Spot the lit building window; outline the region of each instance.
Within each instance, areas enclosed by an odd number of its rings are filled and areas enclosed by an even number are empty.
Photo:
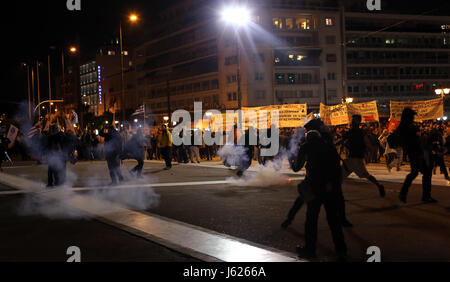
[[[286,27],[288,30],[292,30],[294,27],[294,19],[292,18],[286,18]]]
[[[306,30],[310,29],[310,20],[306,18],[296,18],[296,28],[302,30]]]
[[[282,20],[281,18],[273,18],[273,28],[276,29],[283,29],[283,25]]]
[[[333,26],[334,24],[334,22],[332,18],[326,18],[325,21],[326,26]]]

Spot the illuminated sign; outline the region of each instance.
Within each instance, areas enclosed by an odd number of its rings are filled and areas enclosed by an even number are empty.
[[[97,70],[98,74],[98,94],[99,104],[102,104],[102,91],[101,80],[102,82],[101,68],[99,65]]]

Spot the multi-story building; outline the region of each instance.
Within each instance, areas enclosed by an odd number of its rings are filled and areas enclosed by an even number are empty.
[[[450,86],[450,17],[422,15],[386,14],[374,13],[369,17],[364,13],[345,12],[345,19],[347,95],[354,97],[356,101],[377,100],[381,111],[388,112],[390,100],[424,100],[437,97],[433,89]]]
[[[157,115],[162,116],[180,108],[192,110],[194,101],[202,101],[205,109],[238,109],[238,66],[240,67],[242,106],[255,106],[290,103],[308,103],[309,108],[318,110],[320,102],[327,103],[340,102],[343,94],[341,71],[342,67],[340,15],[338,8],[329,5],[328,1],[273,1],[248,1],[248,6],[252,11],[252,21],[247,27],[240,29],[236,34],[234,29],[222,22],[218,11],[227,1],[185,1],[168,9],[161,14],[152,36],[154,39],[137,47],[136,52],[137,92],[146,98],[147,108]]]
[[[95,58],[80,65],[80,85],[81,101],[84,105],[89,106],[89,112],[90,112],[97,116],[102,114],[110,108],[110,107],[104,98],[108,96],[110,90],[121,92],[121,62],[120,51],[116,50],[116,48],[110,48],[107,50],[100,49]],[[124,51],[124,64],[125,72],[128,72],[132,65],[128,55],[128,51]],[[108,78],[117,79],[118,75],[120,84],[119,87],[111,88],[106,85],[109,85]],[[116,106],[121,110],[122,98],[120,95],[115,101]],[[134,81],[128,81],[124,79],[124,89],[128,89],[127,85],[134,84]],[[130,109],[136,105],[125,103],[126,109]],[[132,76],[127,76],[128,80],[132,78]]]
[[[166,115],[180,108],[192,110],[194,101],[203,101],[204,108],[235,109],[239,108],[238,67],[240,71],[241,106],[256,106],[291,103],[308,103],[308,111],[318,111],[320,103],[337,105],[345,97],[353,97],[357,102],[377,99],[381,112],[389,111],[389,100],[410,100],[435,98],[434,88],[450,86],[450,43],[449,33],[450,17],[426,15],[400,14],[364,11],[356,12],[335,1],[318,0],[313,1],[263,0],[244,0],[252,15],[252,22],[237,30],[221,21],[219,10],[230,1],[211,1],[185,1],[162,12],[151,33],[152,40],[136,47],[136,64],[137,94],[145,98],[147,108],[157,115]]]

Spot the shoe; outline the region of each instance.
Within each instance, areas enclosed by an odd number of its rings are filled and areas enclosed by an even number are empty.
[[[238,178],[239,177],[242,177],[243,176],[243,172],[239,170],[237,173]]]
[[[385,191],[384,187],[385,186],[382,185],[378,186],[380,197],[384,198],[386,194]]]
[[[345,218],[342,222],[342,226],[345,227],[353,227],[353,224],[346,219]]]
[[[431,197],[425,197],[427,198],[422,198],[422,201],[428,203],[435,203],[439,202],[435,199]]]
[[[307,249],[306,247],[298,246],[297,245],[296,250],[297,256],[300,258],[315,258],[316,256],[315,252]]]
[[[407,203],[406,199],[406,195],[404,195],[400,194],[398,197],[400,201],[406,204]]]
[[[198,164],[200,164],[200,161],[197,161]]]
[[[286,219],[281,225],[282,228],[285,229],[290,225],[291,225],[292,222],[290,220]]]
[[[170,167],[165,167],[164,170],[170,170],[172,168]]]
[[[108,184],[108,186],[117,186],[117,182],[110,182],[112,183]]]

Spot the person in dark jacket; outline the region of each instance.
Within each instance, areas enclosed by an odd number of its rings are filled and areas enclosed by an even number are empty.
[[[244,148],[245,154],[245,155],[241,161],[237,166],[237,176],[242,177],[244,172],[251,166],[252,161],[254,153],[254,145],[252,145],[250,141],[253,139],[256,139],[256,131],[253,127],[249,127],[249,129],[245,131],[244,135],[240,137],[239,141],[237,142],[237,146],[241,146]],[[237,129],[235,132],[237,138]],[[251,135],[255,135],[252,139]],[[239,145],[239,144],[243,144],[244,145]]]
[[[55,124],[50,126],[44,149],[44,153],[48,166],[48,182],[47,187],[60,186],[64,184],[66,179],[66,163],[68,159],[70,145],[67,136],[62,132],[60,130],[59,126]]]
[[[442,129],[440,129],[436,128],[431,131],[430,138],[429,142],[431,142],[432,150],[433,166],[433,170],[434,170],[433,174],[436,174],[435,170],[438,165],[440,168],[441,173],[444,174],[445,179],[450,180],[448,172],[446,166],[444,158],[445,152],[446,154],[446,149],[444,145],[444,140],[443,136]]]
[[[123,177],[120,170],[120,156],[122,152],[122,140],[120,135],[113,126],[110,126],[101,130],[100,136],[104,137],[104,152],[107,163],[112,183],[109,185],[117,185],[117,180],[121,182],[123,181]]]
[[[321,138],[328,146],[336,151],[334,154],[336,153],[340,160],[340,156],[335,146],[332,134],[327,127],[326,127],[321,119],[313,119],[304,126],[305,131],[310,131],[314,130],[320,132]],[[305,179],[305,183],[299,183],[299,195],[296,199],[293,205],[289,211],[286,220],[282,223],[281,227],[285,229],[291,224],[295,217],[295,216],[301,208],[305,202],[304,197],[300,191],[302,186],[308,182]],[[338,186],[339,202],[338,208],[339,212],[339,217],[341,221],[343,227],[351,227],[354,225],[346,218],[345,205],[345,200],[343,194],[341,185]],[[289,158],[290,167],[294,172],[298,172],[302,168],[299,163],[298,149],[295,156]],[[299,148],[304,144],[306,140],[303,136],[299,142]],[[300,136],[304,134],[299,134]]]
[[[294,171],[299,171],[304,165],[306,169],[306,175],[305,179],[299,187],[299,191],[307,204],[307,212],[305,226],[305,239],[306,243],[304,247],[297,247],[297,253],[299,257],[310,258],[315,257],[317,238],[318,219],[321,206],[324,205],[326,212],[328,224],[331,231],[336,252],[339,260],[345,260],[347,255],[347,250],[342,229],[342,221],[340,207],[342,201],[341,190],[341,175],[340,158],[335,148],[325,141],[318,130],[311,130],[307,132],[306,140],[300,147],[296,161],[294,165]]]
[[[400,137],[400,142],[410,161],[411,171],[406,177],[399,195],[400,201],[406,203],[407,195],[409,188],[414,180],[418,175],[420,171],[423,175],[422,180],[423,193],[422,194],[422,201],[433,203],[438,202],[431,197],[431,182],[432,176],[431,151],[425,150],[423,146],[424,142],[420,140],[418,127],[414,126],[414,116],[418,114],[410,108],[405,108],[402,113],[401,120],[397,130]]]
[[[351,128],[348,132],[343,135],[344,144],[347,148],[349,152],[348,157],[344,161],[343,169],[342,173],[344,178],[349,176],[353,171],[360,178],[365,178],[376,185],[378,188],[380,197],[385,197],[385,191],[384,186],[379,183],[376,178],[367,171],[366,166],[364,162],[364,158],[366,153],[366,145],[364,140],[365,134],[361,128],[360,130],[360,126],[362,118],[360,115],[353,115],[352,120],[352,124]]]
[[[144,163],[146,142],[141,129],[139,128],[136,133],[131,138],[128,142],[126,146],[127,147],[126,149],[129,157],[136,160],[139,163],[129,172],[132,174],[136,173],[136,177],[138,178],[142,178],[142,171]]]
[[[8,145],[10,144],[10,140],[4,136],[3,133],[1,137],[0,135],[0,171],[2,171],[2,162],[8,160],[7,149],[8,151]]]

